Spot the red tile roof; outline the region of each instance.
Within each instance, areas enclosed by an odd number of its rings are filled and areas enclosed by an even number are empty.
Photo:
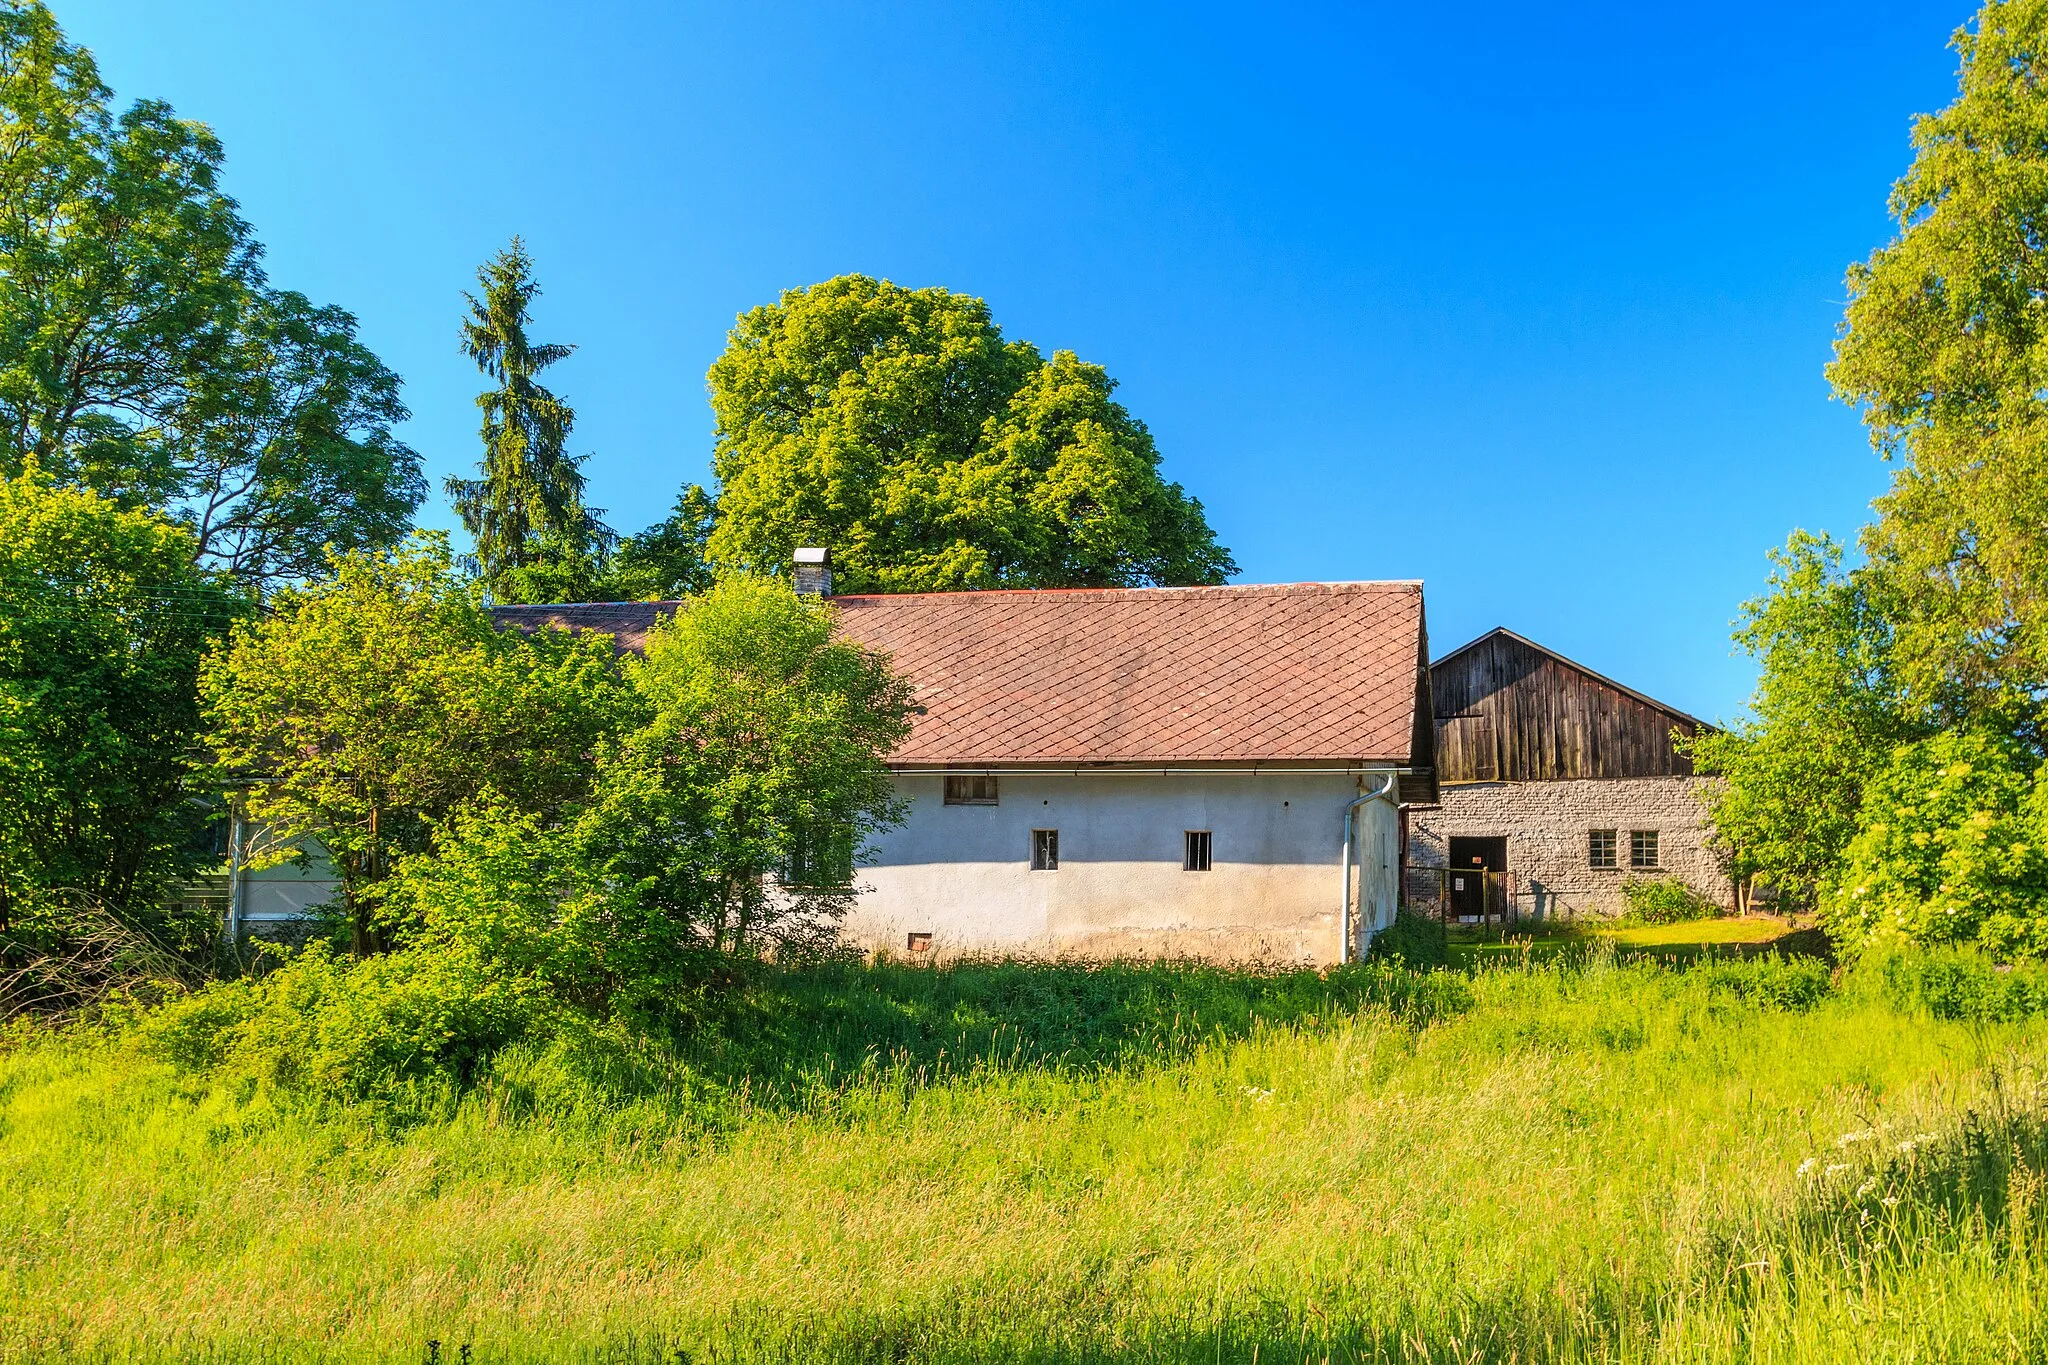
[[[1422,587],[1413,581],[1223,587],[968,592],[834,597],[844,636],[890,655],[896,668],[915,681],[923,713],[893,763],[965,766],[1005,764],[1408,761],[1425,653]],[[655,616],[674,603],[499,608],[499,620],[530,627],[545,622],[614,632],[622,648],[639,649]]]

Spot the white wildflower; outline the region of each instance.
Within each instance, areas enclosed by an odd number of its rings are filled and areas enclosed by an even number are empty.
[[[1264,1089],[1252,1086],[1242,1086],[1240,1091],[1255,1102],[1262,1102],[1269,1101],[1274,1093],[1269,1089]]]
[[[1877,1179],[1873,1178],[1866,1181],[1858,1187],[1854,1196],[1859,1199],[1867,1197],[1878,1185]]]
[[[1846,1164],[1829,1164],[1822,1173],[1828,1178],[1851,1170],[1850,1166]]]
[[[1838,1139],[1838,1146],[1844,1148],[1860,1143],[1875,1139],[1877,1135],[1873,1130],[1860,1130],[1841,1135]]]
[[[1900,1202],[1900,1198],[1895,1195],[1890,1195],[1880,1200],[1880,1203],[1887,1208],[1896,1208]]]
[[[1798,1166],[1796,1173],[1800,1178],[1809,1177],[1819,1164],[1818,1158],[1809,1157]]]

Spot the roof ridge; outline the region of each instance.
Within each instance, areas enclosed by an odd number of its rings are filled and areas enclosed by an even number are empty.
[[[885,599],[894,601],[915,598],[941,598],[952,599],[1006,596],[1044,597],[1057,595],[1078,596],[1088,594],[1111,596],[1182,593],[1225,593],[1243,595],[1286,592],[1303,589],[1352,588],[1423,588],[1424,579],[1391,579],[1387,580],[1306,580],[1280,583],[1117,587],[1001,588],[946,590],[895,593],[881,592],[836,594],[826,599],[835,602],[856,599]]]

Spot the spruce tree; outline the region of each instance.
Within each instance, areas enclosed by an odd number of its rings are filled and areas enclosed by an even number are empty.
[[[573,346],[532,342],[528,336],[530,302],[540,293],[530,256],[517,236],[477,272],[482,295],[466,295],[471,315],[462,326],[462,349],[497,386],[479,395],[484,453],[477,479],[449,478],[445,487],[474,544],[473,558],[480,578],[496,599],[504,602],[577,600],[586,597],[603,575],[617,536],[584,501],[583,457],[569,456],[566,446],[576,416],[568,404],[536,380],[540,371],[573,353]]]

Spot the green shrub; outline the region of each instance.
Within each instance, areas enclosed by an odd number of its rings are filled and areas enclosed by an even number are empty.
[[[1666,924],[1715,917],[1723,912],[1719,906],[1677,878],[1630,878],[1623,884],[1623,893],[1627,908],[1625,919],[1642,924]]]
[[[1840,872],[1821,898],[1821,919],[1846,954],[1853,955],[1891,942],[1925,946],[1977,944],[1998,958],[2041,957],[2048,947],[2048,785],[2035,778],[2035,756],[2012,738],[1975,732],[1950,732],[1898,748],[1889,767],[1870,784]]]
[[[1397,914],[1394,924],[1374,937],[1369,948],[1369,959],[1420,970],[1446,966],[1449,961],[1447,928],[1440,922],[1403,908]]]
[[[329,1100],[387,1100],[434,1090],[451,1092],[467,1084],[496,1050],[517,1039],[550,1032],[560,1013],[534,978],[493,971],[473,954],[450,946],[377,955],[354,963],[335,956],[325,943],[316,942],[267,975],[216,984],[143,1017],[138,1036],[142,1049],[190,1073],[211,1076],[245,1089],[274,1088]]]
[[[1763,1008],[1802,1012],[1817,1008],[1834,990],[1833,972],[1827,963],[1815,958],[1772,954],[1750,959],[1710,958],[1694,969],[1703,975],[1711,988]]]
[[[1968,948],[1889,951],[1871,964],[1895,1008],[1924,1010],[1938,1019],[2002,1022],[2048,1013],[2048,969],[2035,965],[2001,966],[1980,951]]]

